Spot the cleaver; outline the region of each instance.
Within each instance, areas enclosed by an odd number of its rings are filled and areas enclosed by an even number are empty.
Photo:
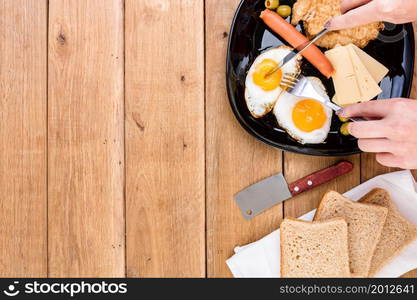
[[[346,161],[342,161],[337,164],[309,175],[289,185],[283,175],[284,174],[278,174],[265,179],[251,186],[236,194],[234,197],[244,217],[248,220],[277,204],[281,203],[288,199],[328,182],[335,178],[348,173],[353,170],[353,163]]]

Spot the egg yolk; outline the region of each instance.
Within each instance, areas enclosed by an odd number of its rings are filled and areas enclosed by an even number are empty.
[[[282,77],[282,73],[281,68],[272,74],[266,75],[279,65],[276,62],[270,59],[265,59],[260,63],[256,66],[255,71],[253,75],[253,80],[255,84],[261,88],[266,91],[271,91],[275,89],[280,85]]]
[[[321,128],[326,124],[327,116],[321,103],[318,101],[311,99],[306,99],[298,102],[293,109],[292,116],[293,122],[298,129],[305,132],[311,132]]]

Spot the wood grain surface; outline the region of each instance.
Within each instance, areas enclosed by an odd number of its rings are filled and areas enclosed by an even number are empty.
[[[49,4],[49,40],[48,139],[48,245],[49,275],[53,277],[117,277],[125,275],[125,233],[123,184],[124,180],[124,138],[123,113],[124,109],[123,58],[123,0],[51,0]]]
[[[126,8],[126,134],[127,260],[127,276],[132,277],[205,277],[205,196],[204,105],[204,0],[182,1],[127,0]]]
[[[234,194],[252,184],[266,177],[282,171],[282,153],[256,141],[241,128],[230,109],[225,88],[225,58],[228,34],[235,9],[239,1],[220,1],[211,0],[206,2],[206,148],[207,162],[206,167],[207,197],[207,276],[212,277],[223,277],[231,275],[224,261],[233,254],[233,248],[256,240],[279,227],[282,217],[282,205],[278,205],[250,221],[244,219],[233,199]]]
[[[47,65],[46,61],[47,45],[47,1],[15,0],[17,1],[0,1],[0,36],[2,41],[0,45],[0,189],[0,277],[39,277],[47,275],[47,221],[46,217],[47,199],[46,172],[46,143]]]
[[[325,192],[330,189],[343,192],[377,175],[396,170],[380,166],[372,153],[338,158],[304,156],[275,150],[257,141],[241,128],[230,109],[225,86],[225,59],[230,23],[240,0],[0,0],[0,78],[0,245],[0,277],[230,277],[230,272],[225,262],[233,253],[234,247],[252,242],[278,228],[284,216],[299,216],[315,208]],[[355,167],[352,172],[273,208],[248,222],[243,218],[233,198],[234,194],[254,183],[281,171],[289,182],[334,164],[343,159],[351,161]],[[411,96],[417,99],[417,85],[415,80]],[[417,278],[417,270],[403,276]]]

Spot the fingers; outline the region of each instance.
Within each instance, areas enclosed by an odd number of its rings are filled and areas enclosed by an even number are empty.
[[[390,140],[383,138],[378,138],[376,139],[360,139],[358,142],[358,147],[364,152],[375,153],[392,152],[393,148],[392,142]]]
[[[345,13],[347,11],[362,5],[364,5],[370,2],[372,0],[342,0],[341,3],[341,9],[342,13]]]
[[[387,137],[388,133],[387,131],[388,129],[384,121],[379,120],[377,121],[367,121],[355,122],[349,123],[348,128],[349,133],[353,136],[359,139],[379,138],[383,138]]]
[[[381,118],[385,117],[389,113],[392,106],[393,100],[380,100],[376,101],[371,101],[350,105],[344,108],[340,114],[342,116],[347,118],[356,117],[376,117]]]
[[[388,167],[392,167],[406,169],[417,169],[417,161],[412,154],[417,145],[412,143],[399,143],[385,139],[363,139],[358,141],[358,146],[362,151],[372,153],[376,153],[376,159],[380,164]]]
[[[335,17],[331,20],[329,28],[332,30],[338,30],[342,29],[355,27],[375,22],[379,21],[379,14],[377,8],[376,1],[371,1],[366,4],[355,9],[351,10],[343,15]]]
[[[403,158],[395,155],[391,153],[378,153],[376,156],[376,160],[382,165],[386,166],[387,167],[394,167],[405,168],[407,167],[403,166],[404,162]]]
[[[416,168],[415,164],[410,164],[408,151],[406,149],[411,145],[405,145],[402,143],[397,143],[393,141],[386,139],[359,139],[358,142],[358,147],[364,152],[372,153],[376,153],[376,160],[382,165],[389,167],[395,167],[400,168],[407,169]]]

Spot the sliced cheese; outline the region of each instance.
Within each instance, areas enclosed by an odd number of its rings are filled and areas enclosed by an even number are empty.
[[[344,105],[356,103],[362,100],[361,93],[358,82],[353,65],[351,61],[349,53],[346,47],[340,46],[330,50],[325,53],[326,57],[330,60],[335,69],[335,73],[332,77],[339,106],[340,105]]]
[[[336,71],[333,77],[333,80],[337,97],[334,98],[334,102],[341,106],[368,101],[374,98],[382,92],[378,84],[388,73],[388,69],[366,53],[354,45],[350,44],[346,46],[338,46],[326,52],[325,55],[333,65]]]
[[[382,90],[374,79],[352,47],[346,47],[349,53],[350,57],[359,86],[360,91],[361,95],[360,101],[363,102],[368,101],[374,98],[382,92]]]
[[[348,47],[352,49],[353,49],[364,65],[375,81],[377,83],[381,82],[383,78],[387,75],[389,71],[386,67],[371,56],[355,45],[353,44],[349,44]]]

